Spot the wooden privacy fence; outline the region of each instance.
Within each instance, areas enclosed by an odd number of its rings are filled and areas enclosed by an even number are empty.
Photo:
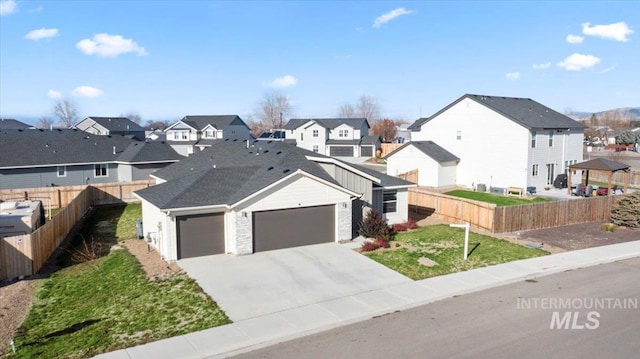
[[[597,171],[590,171],[589,181],[608,182],[608,173]],[[640,186],[640,172],[636,171],[631,171],[629,174],[629,185],[634,186]],[[612,182],[614,184],[623,185],[625,173],[621,171],[613,173]]]
[[[465,199],[432,192],[419,188],[409,188],[409,205],[414,206],[433,209],[435,214],[445,220],[455,222],[463,221],[469,223],[473,226],[488,230],[493,233],[500,233],[553,227],[571,224],[608,220],[613,206],[616,201],[621,196],[604,196],[519,205],[515,206],[497,206],[493,204]]]
[[[381,146],[381,157],[383,157],[394,151],[396,149],[402,146],[404,144],[394,143],[382,143]]]
[[[0,238],[0,280],[10,279],[22,276],[28,276],[37,273],[49,257],[64,240],[76,224],[87,212],[91,206],[94,188],[90,186],[81,190],[72,201],[42,226],[30,234]]]
[[[414,183],[418,183],[418,169],[416,169],[405,173],[399,174],[398,173],[397,177],[410,182]]]
[[[85,189],[88,185],[78,185],[76,186],[46,187],[34,188],[0,190],[0,199],[5,200],[15,200],[24,199],[41,200],[45,208],[52,209],[62,208],[66,206]],[[133,194],[133,192],[140,189],[146,188],[155,184],[155,180],[143,180],[139,181],[95,184],[90,185],[98,190],[92,192],[92,200],[94,205],[110,204],[139,201]]]

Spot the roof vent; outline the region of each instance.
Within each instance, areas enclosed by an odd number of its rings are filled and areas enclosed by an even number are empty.
[[[282,173],[285,174],[291,171],[289,169],[285,169],[285,171],[284,169]]]
[[[268,150],[264,150],[263,153],[267,153],[270,151]]]
[[[274,169],[274,168],[275,167],[271,166],[267,168],[267,171],[270,171]]]
[[[282,152],[283,151],[278,151],[277,150],[276,155],[280,155]]]

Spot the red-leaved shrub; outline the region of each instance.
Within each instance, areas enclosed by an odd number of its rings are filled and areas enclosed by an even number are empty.
[[[379,248],[380,246],[375,242],[374,242],[367,241],[363,243],[361,249],[364,252],[368,252],[373,251]]]
[[[383,238],[376,238],[374,242],[379,248],[389,248],[390,246],[389,241]]]

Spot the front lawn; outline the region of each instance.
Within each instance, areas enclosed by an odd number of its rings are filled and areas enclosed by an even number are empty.
[[[469,255],[467,261],[463,260],[464,242],[464,229],[450,227],[446,225],[438,225],[423,227],[409,231],[396,234],[390,249],[373,251],[365,254],[370,258],[412,279],[417,280],[511,261],[533,257],[548,255],[547,251],[525,247],[503,240],[471,232],[469,234]],[[419,263],[419,258],[425,258],[438,264],[430,267]]]
[[[126,249],[120,248],[102,253],[100,258],[72,265],[73,259],[89,257],[73,255],[67,256],[68,266],[54,273],[39,286],[35,302],[28,316],[15,337],[16,357],[25,358],[79,358],[90,357],[102,353],[221,325],[231,322],[213,300],[204,293],[194,280],[180,271],[166,280],[149,280],[137,259]],[[81,250],[82,239],[107,245],[135,237],[135,219],[140,217],[140,205],[99,207],[87,221],[70,252]]]
[[[514,197],[510,197],[481,192],[477,192],[464,190],[454,190],[443,194],[463,198],[495,204],[498,206],[505,206],[527,204],[533,203],[546,202],[551,201],[549,199],[538,197],[531,199],[527,199]]]

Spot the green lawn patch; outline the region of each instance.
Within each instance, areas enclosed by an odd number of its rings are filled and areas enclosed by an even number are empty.
[[[168,279],[150,281],[136,258],[126,249],[108,250],[119,241],[135,237],[135,219],[140,218],[140,204],[129,204],[120,206],[98,207],[63,254],[65,267],[44,280],[37,290],[37,299],[15,338],[16,350],[15,358],[81,358],[94,356],[98,354],[226,324],[231,322],[211,298],[205,294],[196,282],[183,273],[179,273]],[[94,260],[78,263],[74,253],[83,249],[83,241],[99,244],[95,247],[89,244],[89,249],[100,248]]]
[[[370,258],[412,279],[417,280],[511,261],[539,256],[548,255],[546,251],[526,247],[503,240],[471,232],[469,234],[469,249],[470,253],[467,260],[463,260],[464,242],[464,229],[450,227],[445,225],[423,227],[409,231],[396,234],[390,249],[371,252],[364,254]],[[431,267],[423,265],[418,262],[423,257],[438,263]]]
[[[496,204],[498,206],[505,206],[527,204],[534,203],[547,202],[551,200],[549,199],[538,197],[531,199],[527,199],[514,197],[510,197],[481,192],[476,192],[464,190],[454,190],[443,194],[452,196],[474,200],[484,202]]]

